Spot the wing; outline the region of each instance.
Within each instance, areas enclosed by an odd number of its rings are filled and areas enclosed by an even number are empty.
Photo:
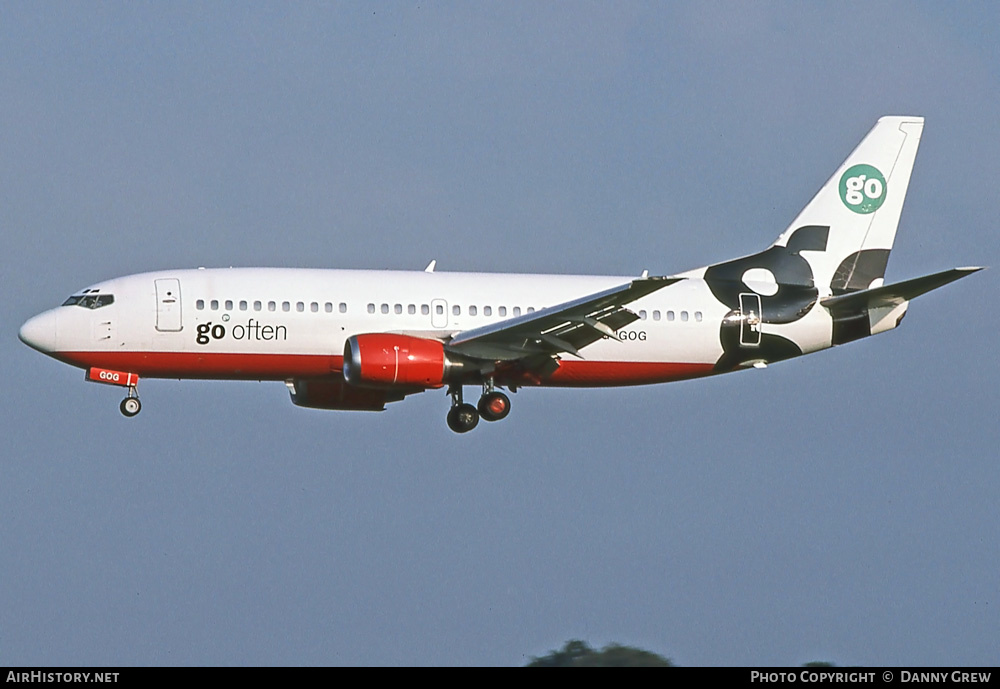
[[[582,358],[579,350],[605,337],[617,339],[616,331],[637,320],[638,316],[627,308],[627,304],[683,279],[672,277],[644,277],[605,291],[494,324],[461,332],[446,345],[446,350],[463,357],[497,363],[519,362],[527,369],[544,370],[553,365],[553,357],[566,353]]]

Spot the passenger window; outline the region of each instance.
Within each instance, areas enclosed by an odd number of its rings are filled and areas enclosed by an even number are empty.
[[[205,303],[203,299],[198,299],[196,302],[196,309],[199,310],[203,310],[205,306]]]
[[[429,315],[430,311],[429,310],[429,305],[425,304],[421,304],[421,314],[424,315]]]
[[[239,303],[239,309],[242,311],[247,311],[248,309],[248,302],[245,300],[241,300]]]
[[[515,306],[512,312],[513,316],[517,317],[521,315],[521,309],[519,306]]]
[[[452,311],[453,315],[457,316],[461,314],[461,310],[460,306],[456,305],[454,305],[452,309]]]
[[[226,300],[225,303],[225,310],[230,311],[233,309],[233,301],[231,300]]]
[[[402,314],[403,309],[401,304],[395,304],[394,307],[394,313],[398,315],[398,314]]]
[[[326,313],[332,313],[333,311],[333,304],[327,301],[324,305],[324,309]]]
[[[507,307],[505,306],[502,306],[498,307],[498,315],[502,317],[506,317],[507,313]]]
[[[282,310],[285,312],[289,312],[291,308],[291,303],[287,301],[283,301],[285,302],[282,302]]]
[[[667,321],[671,322],[675,320],[675,315],[674,311],[670,310],[669,309],[666,313],[666,317]]]
[[[272,301],[268,301],[268,311],[272,312],[276,311],[276,302]]]
[[[380,309],[382,314],[388,314],[389,312],[389,305],[385,303],[382,303]]]
[[[680,316],[682,322],[687,322],[688,320],[689,315],[687,311],[681,311]]]
[[[491,316],[492,314],[492,310],[491,306],[484,306],[483,309],[483,315],[487,317]]]
[[[339,312],[342,313],[346,313],[347,311],[347,304],[343,302],[342,301],[339,305]]]
[[[435,310],[437,315],[443,315],[445,311],[444,310],[444,306],[440,304],[436,305],[435,306]]]
[[[296,303],[296,310],[299,312],[304,312],[305,307],[304,303],[300,301]]]
[[[210,306],[212,310],[218,310],[219,306],[219,301],[217,300],[213,300],[210,302]]]
[[[661,314],[659,310],[655,310],[651,313],[654,321],[659,321],[661,317]]]
[[[469,307],[469,315],[472,316],[476,316],[477,314],[477,307],[473,305]]]
[[[534,307],[527,307],[526,312],[527,313],[532,313],[535,311]]]
[[[644,310],[640,310],[639,313],[639,317],[642,321],[647,319],[647,312]]]
[[[261,311],[262,309],[262,302],[258,300],[253,302],[253,310],[256,311]]]
[[[407,311],[409,315],[415,315],[416,313],[416,306],[413,304],[409,304],[407,308]]]
[[[369,314],[373,314],[376,312],[376,308],[374,303],[369,303],[367,306],[367,310]]]
[[[703,316],[702,312],[698,311],[697,310],[694,314],[695,319],[697,322],[701,322],[703,318]]]

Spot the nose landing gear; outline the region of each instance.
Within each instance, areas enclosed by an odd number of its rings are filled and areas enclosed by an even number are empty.
[[[120,404],[120,410],[123,415],[130,418],[138,414],[141,410],[141,403],[137,395],[135,386],[128,386],[128,395]]]
[[[130,418],[135,416],[141,411],[141,405],[137,393],[137,385],[139,381],[139,374],[95,367],[91,367],[87,372],[86,379],[93,382],[123,387],[127,388],[127,394],[120,404],[119,409],[123,415]]]

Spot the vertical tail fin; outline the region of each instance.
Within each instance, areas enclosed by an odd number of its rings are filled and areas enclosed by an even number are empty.
[[[816,286],[823,293],[828,284],[831,293],[838,294],[881,285],[899,221],[923,127],[923,117],[888,116],[879,119],[874,127],[772,246],[798,252],[809,263]]]

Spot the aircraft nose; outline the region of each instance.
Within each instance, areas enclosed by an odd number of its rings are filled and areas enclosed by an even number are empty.
[[[55,351],[57,330],[56,326],[57,316],[53,311],[47,311],[30,319],[23,324],[19,331],[19,339],[27,345],[43,353],[50,353]]]

